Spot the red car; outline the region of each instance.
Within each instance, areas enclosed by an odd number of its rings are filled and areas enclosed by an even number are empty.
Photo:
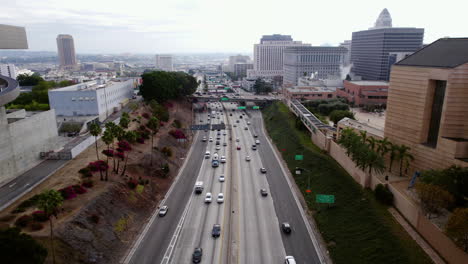
[[[239,146],[237,146],[237,150],[241,150],[241,147]]]

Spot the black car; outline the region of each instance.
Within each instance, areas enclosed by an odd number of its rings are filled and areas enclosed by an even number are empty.
[[[213,227],[212,232],[212,236],[215,238],[219,237],[221,232],[221,226],[218,224],[214,224]]]
[[[195,263],[200,263],[202,258],[203,252],[202,248],[195,248],[195,249],[192,256],[192,262]]]
[[[254,134],[254,138],[258,138],[258,135],[256,134]]]
[[[263,168],[260,168],[260,172],[262,173],[266,173],[267,172],[265,168],[261,167]]]
[[[261,189],[260,191],[261,195],[265,197],[266,195],[267,197],[268,193],[266,189]]]
[[[282,229],[284,233],[289,234],[290,234],[292,230],[290,224],[288,222],[284,222],[283,224],[282,222],[281,229]]]

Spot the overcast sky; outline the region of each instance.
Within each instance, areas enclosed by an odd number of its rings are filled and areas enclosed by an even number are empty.
[[[344,40],[351,39],[352,32],[366,29],[372,26],[383,8],[388,8],[393,20],[393,26],[402,27],[420,27],[425,29],[424,43],[429,43],[441,37],[468,37],[466,14],[468,7],[468,0],[331,0],[165,0],[0,0],[0,23],[26,27],[30,50],[41,51],[56,51],[56,35],[61,34],[71,34],[74,38],[77,53],[181,53],[204,52],[234,52],[253,53],[253,43],[257,43],[262,35],[275,33],[291,35],[294,39],[315,45],[331,44],[336,45]]]

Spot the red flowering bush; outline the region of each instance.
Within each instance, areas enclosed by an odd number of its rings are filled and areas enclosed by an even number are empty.
[[[26,227],[32,220],[32,216],[28,215],[24,215],[20,217],[15,221],[15,226],[20,227]]]
[[[182,139],[186,138],[185,134],[180,130],[178,129],[174,129],[169,132],[170,135],[177,139]]]
[[[119,149],[120,149],[122,150],[118,152],[129,151],[132,149],[130,145],[127,141],[119,141],[118,144]]]
[[[92,177],[92,175],[91,171],[88,167],[84,167],[86,168],[83,168],[78,171],[82,176],[83,178],[87,178]]]
[[[127,183],[127,186],[131,189],[135,189],[137,187],[138,183],[138,181],[134,179],[130,179]]]
[[[146,127],[144,125],[140,125],[139,128],[139,130],[143,130],[141,131],[146,130]]]
[[[37,222],[34,222],[30,224],[30,227],[32,231],[38,231],[42,229],[43,229],[43,225],[42,224]]]
[[[80,185],[73,185],[72,187],[76,194],[83,194],[87,192],[87,190]]]
[[[34,221],[43,222],[47,221],[48,219],[48,218],[44,211],[35,211],[32,213],[32,217]]]
[[[88,180],[84,180],[82,183],[82,186],[86,188],[92,188],[93,186],[93,181],[90,179],[86,179]]]
[[[92,172],[105,171],[109,168],[108,164],[105,161],[101,160],[97,160],[99,161],[91,162],[88,165],[88,167]]]
[[[144,140],[145,142],[144,138],[138,138],[137,141],[138,143],[143,144],[144,144]]]
[[[149,117],[150,117],[148,113],[143,113],[142,116],[143,117],[147,119],[149,119]]]
[[[110,149],[108,150],[103,150],[102,152],[105,156],[109,157],[113,157],[114,155],[114,150]]]
[[[65,200],[69,200],[74,198],[78,196],[77,195],[73,187],[72,186],[68,186],[68,187],[59,190],[59,191],[64,199]]]
[[[123,152],[117,152],[115,156],[121,159],[122,160],[124,160],[125,156]]]
[[[167,102],[163,104],[165,108],[172,108],[173,106],[173,104],[169,102]]]

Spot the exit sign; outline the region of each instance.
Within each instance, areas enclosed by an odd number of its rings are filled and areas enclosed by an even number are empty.
[[[237,109],[243,110],[247,108],[244,106],[239,106]]]
[[[260,109],[260,107],[258,106],[253,106],[253,109],[258,110],[256,109]]]

